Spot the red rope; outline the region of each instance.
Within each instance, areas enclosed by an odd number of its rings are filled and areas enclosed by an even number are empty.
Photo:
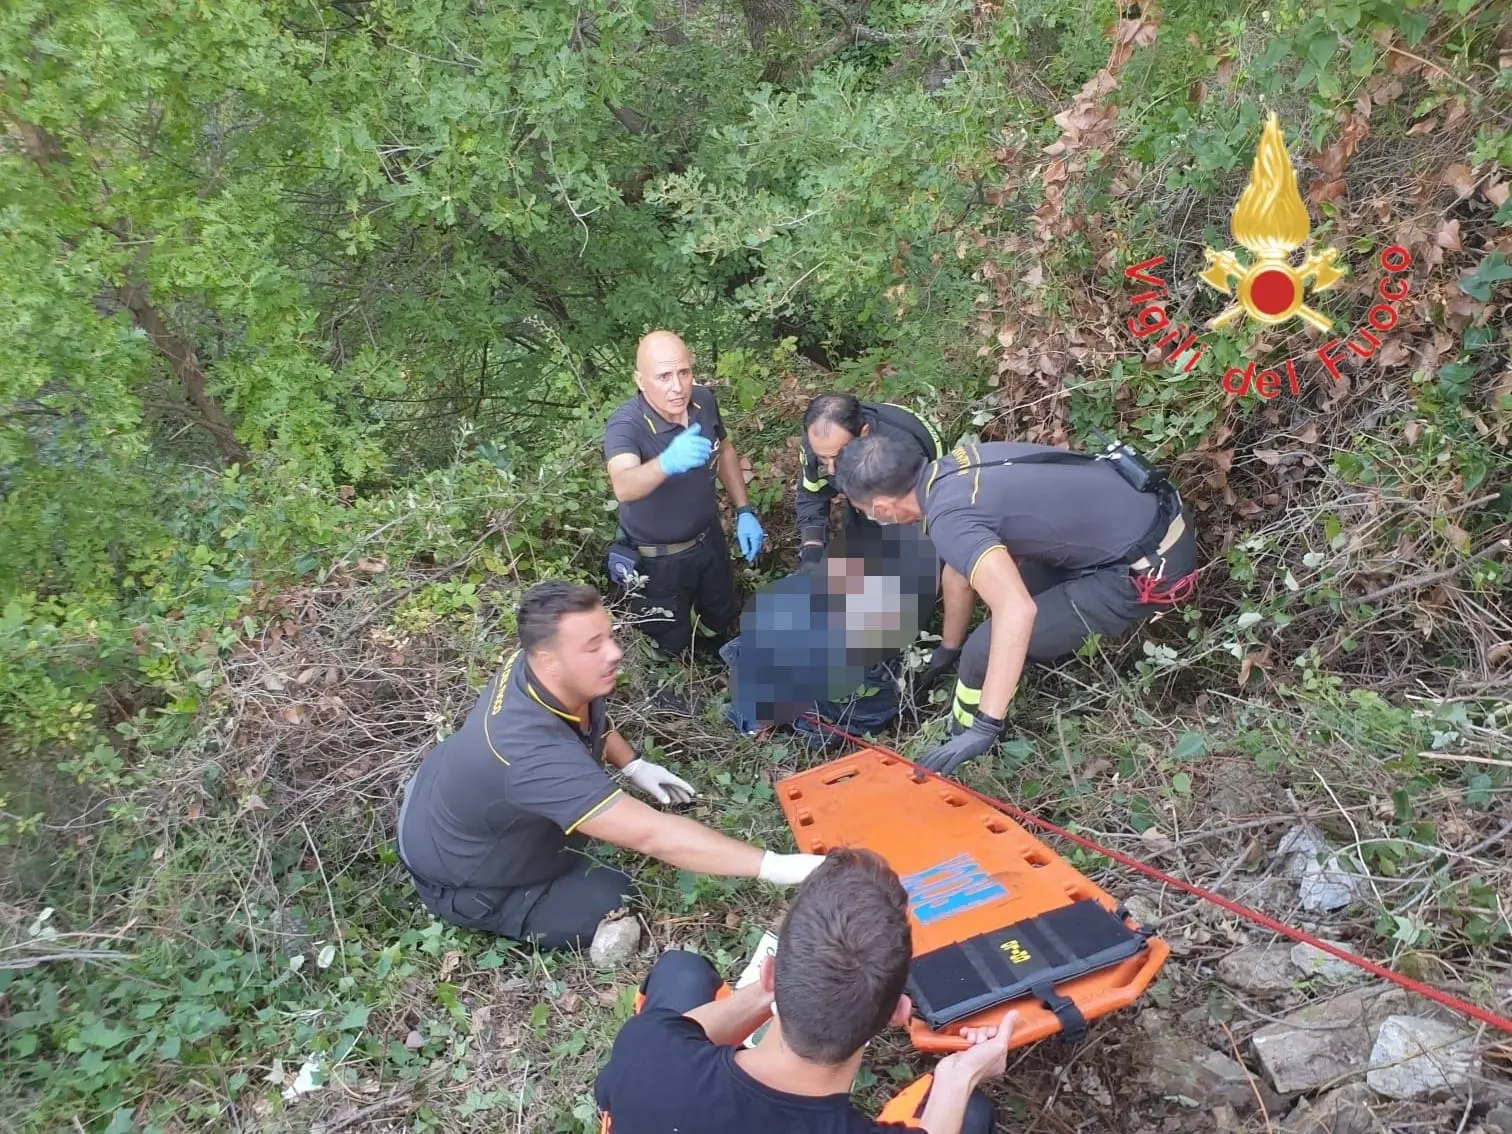
[[[1211,903],[1276,933],[1320,950],[1376,976],[1508,1034],[1512,1034],[1512,1021],[1371,961],[1353,954],[1330,943],[1220,895],[1174,877],[1146,864],[1044,820],[1035,817],[1012,805],[930,771],[885,745],[856,737],[810,714],[809,718],[822,727],[856,745],[880,751],[913,767],[916,779],[935,778],[1022,822],[1069,840],[1087,849],[1116,861],[1146,876]]]

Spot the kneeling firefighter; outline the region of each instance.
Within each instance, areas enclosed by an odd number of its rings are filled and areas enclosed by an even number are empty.
[[[916,448],[881,433],[847,444],[836,463],[839,489],[880,523],[907,524],[921,520],[943,562],[944,626],[937,662],[959,659],[950,740],[923,756],[922,765],[945,774],[995,746],[1026,661],[1053,662],[1072,654],[1091,633],[1110,639],[1190,598],[1195,585],[1197,552],[1192,521],[1173,485],[1128,446],[1110,442],[1095,456],[1015,441],[960,445],[938,461],[924,462]],[[967,637],[973,594],[981,597],[991,614]]]

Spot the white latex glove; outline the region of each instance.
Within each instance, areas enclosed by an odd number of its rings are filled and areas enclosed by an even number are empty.
[[[825,861],[825,856],[810,854],[776,854],[770,851],[765,851],[758,874],[759,880],[778,885],[797,885],[806,879],[810,873]]]
[[[621,769],[621,773],[633,784],[662,804],[690,802],[696,793],[690,784],[658,765],[638,756]]]

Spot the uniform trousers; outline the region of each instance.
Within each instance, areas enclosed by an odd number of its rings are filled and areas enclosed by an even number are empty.
[[[642,588],[629,594],[628,603],[638,626],[664,654],[682,655],[694,644],[692,616],[695,612],[706,632],[698,645],[716,650],[736,628],[740,612],[728,547],[722,528],[716,523],[695,546],[668,556],[640,556],[638,572],[647,578]]]
[[[425,908],[440,920],[463,928],[490,933],[548,950],[584,948],[591,942],[599,923],[607,914],[632,902],[637,894],[633,881],[624,872],[597,862],[579,847],[570,845],[559,854],[562,872],[553,878],[527,886],[504,888],[440,886],[411,874],[418,896]]]
[[[1125,563],[1081,570],[1069,570],[1026,559],[1015,563],[1037,608],[1027,653],[1028,662],[1053,663],[1072,655],[1092,633],[1107,639],[1119,637],[1136,624],[1172,607],[1168,604],[1141,603],[1129,566]],[[987,618],[967,637],[958,664],[958,678],[952,710],[952,729],[968,728],[980,703],[982,685],[988,669],[992,618]],[[1196,570],[1197,551],[1192,522],[1188,516],[1185,531],[1165,556],[1164,578],[1173,581]]]

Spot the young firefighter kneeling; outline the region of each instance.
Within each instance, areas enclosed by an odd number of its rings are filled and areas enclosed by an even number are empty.
[[[594,1088],[605,1130],[617,1134],[859,1134],[915,1127],[931,1134],[991,1134],[996,1116],[978,1084],[1003,1073],[1015,1014],[1008,1012],[998,1026],[966,1030],[972,1047],[943,1058],[932,1073],[901,1092],[874,1121],[851,1106],[848,1095],[868,1043],[887,1027],[905,1024],[913,1009],[904,989],[912,953],[906,894],[897,876],[880,857],[869,851],[848,849],[832,852],[799,888],[780,930],[777,956],[765,960],[759,981],[731,994],[709,962],[691,952],[671,951],[659,958],[646,979],[638,1014],[622,1028]],[[752,1049],[738,1046],[769,1018],[772,1026]]]
[[[692,785],[638,755],[607,720],[607,699],[614,687],[622,654],[598,592],[581,584],[548,580],[531,588],[520,601],[517,618],[520,648],[490,682],[460,728],[429,752],[406,787],[398,821],[397,848],[424,907],[443,921],[552,949],[577,947],[591,940],[601,920],[636,894],[630,878],[587,853],[590,839],[629,849],[693,872],[795,885],[823,861],[817,856],[766,852],[681,816],[667,814],[625,795],[609,776],[610,768],[663,805],[693,798]]]

